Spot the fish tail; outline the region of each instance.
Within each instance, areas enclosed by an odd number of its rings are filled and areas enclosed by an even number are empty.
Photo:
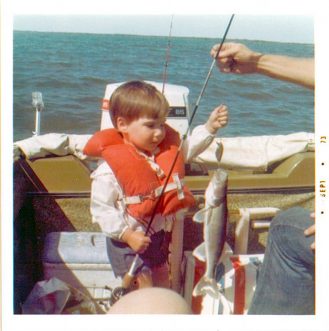
[[[216,299],[219,297],[219,292],[220,288],[215,279],[206,277],[204,275],[196,285],[193,291],[193,296],[203,296],[207,294]]]

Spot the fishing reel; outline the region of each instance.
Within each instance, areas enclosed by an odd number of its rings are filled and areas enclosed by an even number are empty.
[[[129,292],[130,292],[130,290],[121,286],[119,287],[114,288],[111,294],[111,296],[109,300],[110,302],[110,306],[111,306],[118,301],[118,300]]]
[[[111,293],[111,296],[109,300],[110,302],[110,306],[111,306],[125,295],[130,292],[138,289],[138,283],[136,277],[128,275],[127,274],[123,279],[123,281],[122,286],[119,286],[113,289]]]

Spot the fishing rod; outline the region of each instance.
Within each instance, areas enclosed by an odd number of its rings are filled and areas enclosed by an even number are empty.
[[[164,94],[165,86],[167,78],[167,70],[170,56],[171,42],[172,30],[173,20],[173,16],[175,15],[172,15],[171,20],[169,33],[167,47],[166,53],[166,57],[164,65],[163,79],[162,94]]]
[[[204,83],[198,98],[196,102],[186,131],[182,138],[174,159],[159,196],[156,202],[151,215],[150,220],[147,227],[145,231],[145,235],[147,235],[153,221],[162,198],[164,194],[175,165],[181,151],[184,142],[187,138],[188,133],[190,129],[195,115],[199,106],[202,97],[204,93],[211,75],[214,66],[217,58],[222,47],[226,39],[227,34],[229,30],[235,14],[232,14],[216,54],[212,62]],[[128,272],[124,276],[122,282],[122,287],[116,288],[112,293],[112,299],[114,302],[126,293],[135,275],[139,254],[136,254]]]
[[[177,151],[173,162],[161,191],[156,204],[153,210],[150,220],[146,229],[146,233],[148,233],[150,227],[153,221],[156,214],[157,208],[168,184],[170,178],[176,162],[183,145],[183,144],[187,137],[189,131],[191,127],[194,117],[199,106],[200,101],[204,93],[212,72],[214,66],[217,58],[224,42],[225,42],[226,37],[229,30],[234,17],[233,13],[229,22],[223,37],[221,43],[213,60],[208,73],[206,79],[202,88],[199,96],[197,100],[190,119],[188,125],[187,129],[181,140],[179,147]]]

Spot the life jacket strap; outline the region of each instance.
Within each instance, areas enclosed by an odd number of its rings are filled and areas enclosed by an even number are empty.
[[[177,188],[177,192],[178,198],[179,200],[183,200],[184,198],[184,194],[183,187],[182,183],[179,178],[178,173],[174,173],[172,176],[175,184],[176,184]]]
[[[127,205],[132,204],[138,204],[148,199],[150,199],[154,200],[159,197],[163,189],[163,185],[162,185],[153,190],[150,194],[146,195],[125,196],[122,198],[123,202]],[[183,182],[179,177],[177,173],[176,173],[172,175],[173,179],[173,182],[167,184],[164,193],[174,190],[177,190],[178,199],[180,200],[184,199]]]
[[[144,157],[149,164],[151,168],[155,171],[159,179],[162,179],[166,177],[165,174],[165,173],[161,168],[155,161],[154,156],[150,157],[145,154],[146,153],[139,152],[138,153]]]

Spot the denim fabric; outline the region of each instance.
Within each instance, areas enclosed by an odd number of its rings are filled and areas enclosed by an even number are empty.
[[[315,259],[314,252],[310,248],[311,243],[315,240],[314,236],[305,237],[304,232],[305,229],[314,224],[314,220],[310,218],[310,211],[297,207],[279,213],[271,222],[267,246],[265,251],[264,262],[261,268],[254,297],[249,310],[248,314],[286,315],[307,315],[315,313]]]

